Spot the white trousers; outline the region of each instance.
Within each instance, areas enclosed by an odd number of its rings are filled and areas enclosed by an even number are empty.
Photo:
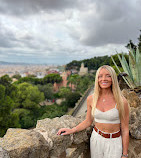
[[[121,158],[122,152],[122,140],[121,136],[116,138],[105,138],[103,137],[99,134],[93,129],[93,131],[91,135],[90,142],[90,146],[91,158]]]

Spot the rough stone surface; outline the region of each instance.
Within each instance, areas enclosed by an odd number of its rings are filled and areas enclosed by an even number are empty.
[[[39,120],[37,123],[36,128],[33,130],[40,132],[42,129],[42,131],[46,131],[46,137],[47,137],[49,141],[50,147],[51,153],[50,151],[50,156],[55,155],[59,155],[69,147],[73,144],[79,144],[85,141],[88,141],[88,138],[86,130],[83,131],[76,134],[74,134],[63,136],[57,135],[58,130],[61,128],[72,128],[77,125],[82,121],[82,118],[76,118],[72,116],[68,115],[65,115],[59,118],[57,117],[53,119],[49,119],[47,118],[43,120]]]
[[[138,93],[137,95],[134,91],[130,91],[129,89],[124,89],[123,88],[122,93],[126,99],[127,99],[130,106],[131,107],[137,108],[137,107],[141,106],[141,100],[138,95]]]
[[[56,134],[59,129],[62,128],[71,128],[75,126],[84,120],[85,116],[84,116],[77,118],[67,115],[65,115],[59,118],[39,120],[35,129],[30,130],[20,129],[8,129],[7,133],[6,134],[3,138],[0,138],[0,146],[3,148],[0,148],[0,155],[1,153],[0,158],[54,158],[90,158],[90,155],[89,140],[91,133],[91,127],[81,132],[65,136],[61,136]],[[139,107],[135,108],[131,107],[132,109],[132,115],[130,121],[130,128],[132,137],[139,138],[140,134],[134,132],[136,131],[140,131],[137,126],[136,123],[140,121],[135,119],[140,118],[141,118],[141,112]],[[141,140],[130,138],[129,151],[129,158],[140,158],[141,156]],[[9,157],[4,157],[5,155],[8,156],[9,153]],[[135,127],[135,131],[133,126],[132,125],[136,126]]]
[[[129,151],[129,158],[141,158],[141,140],[138,140],[130,138]]]
[[[130,118],[129,123],[129,127],[130,133],[132,137],[137,139],[141,139],[141,107],[135,108],[131,107]]]
[[[7,151],[0,147],[0,158],[10,158],[10,157]]]
[[[7,132],[3,139],[0,143],[0,146],[5,149],[9,153],[10,157],[11,158],[43,158],[47,158],[49,151],[48,143],[47,142],[43,137],[42,135],[32,130],[19,129],[15,129],[10,128]]]
[[[129,127],[130,133],[132,137],[137,139],[141,139],[141,100],[137,94],[133,91],[131,91],[126,89],[125,88],[122,92],[126,99],[127,99],[130,106],[130,114]]]

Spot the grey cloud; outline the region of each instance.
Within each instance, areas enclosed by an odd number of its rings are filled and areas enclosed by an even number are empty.
[[[123,44],[127,43],[132,38],[135,42],[141,28],[141,22],[140,20],[141,10],[138,9],[137,2],[132,0],[128,1],[117,0],[117,1],[110,0],[105,2],[104,0],[99,1],[97,0],[95,1],[96,7],[96,11],[97,15],[92,14],[87,16],[83,20],[83,16],[81,22],[83,30],[82,36],[80,38],[82,43],[87,45],[94,46],[100,46],[105,45],[110,43],[113,44]]]
[[[15,39],[16,40],[14,36],[14,34],[13,34],[7,30],[0,24],[0,47],[3,48],[10,48],[14,47],[15,44],[14,43]]]
[[[0,0],[1,7],[0,8],[0,12],[6,14],[12,14],[17,16],[21,15],[25,15],[24,16],[28,14],[35,14],[41,11],[49,11],[58,10],[62,10],[66,8],[71,8],[76,7],[77,3],[78,3],[77,0],[46,0]]]

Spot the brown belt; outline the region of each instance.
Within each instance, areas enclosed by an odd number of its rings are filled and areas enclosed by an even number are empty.
[[[113,133],[109,134],[106,134],[99,130],[94,126],[94,129],[97,133],[106,138],[116,138],[120,136],[121,134],[121,132],[120,131],[116,133],[112,134]]]

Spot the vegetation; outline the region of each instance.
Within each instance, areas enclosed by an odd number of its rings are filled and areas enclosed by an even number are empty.
[[[97,70],[100,66],[105,65],[109,65],[110,61],[110,57],[108,56],[104,56],[100,57],[96,57],[89,59],[79,60],[81,61],[74,60],[66,65],[66,70],[75,69],[79,70],[81,66],[82,61],[84,64],[84,66],[88,67],[88,70]]]
[[[124,71],[127,75],[128,76],[123,77],[123,78],[129,87],[133,89],[141,86],[141,70],[140,72],[141,68],[141,53],[137,47],[136,50],[131,48],[130,46],[129,55],[129,65],[127,62],[123,54],[122,53],[122,58],[118,53],[117,55],[119,59],[121,64]],[[111,55],[112,60],[119,72],[120,74],[121,72],[112,56]]]
[[[21,83],[26,82],[36,85],[41,84],[41,85],[45,85],[49,83],[53,84],[53,83],[57,82],[55,83],[60,83],[62,81],[62,77],[58,74],[49,74],[47,75],[43,78],[40,79],[35,77],[35,76],[32,75],[28,77],[24,77],[20,78],[17,82],[14,83],[17,84]]]
[[[130,46],[135,52],[138,47],[140,53],[141,51],[141,34],[140,34],[138,38],[136,39],[138,39],[138,43],[137,44],[133,44],[135,43],[131,40],[129,40],[129,42],[126,46],[126,48],[130,49]],[[140,32],[141,33],[141,29]]]
[[[125,81],[130,88],[133,89],[137,88],[140,89],[141,87],[141,34],[140,34],[138,39],[138,43],[135,45],[132,40],[129,40],[129,43],[126,45],[126,49],[127,47],[129,51],[128,58],[122,53],[123,54],[117,54],[118,60],[120,61],[121,67],[117,64],[120,62],[117,62],[114,58],[114,56],[111,57],[112,60],[115,66],[118,71],[118,73],[120,73],[124,71],[127,75],[128,76],[122,76]],[[141,33],[141,30],[140,31]]]
[[[40,85],[37,85],[39,90],[44,93],[45,99],[50,99],[51,101],[54,97],[53,89],[53,85],[50,83],[49,83],[45,85],[38,84]]]
[[[2,76],[0,79],[0,136],[3,136],[8,128],[12,127],[25,128],[25,129],[35,127],[36,123],[38,119],[42,119],[47,117],[50,118],[58,117],[64,115],[67,111],[69,107],[74,107],[76,102],[80,97],[81,96],[79,90],[76,91],[78,92],[72,92],[70,88],[68,87],[64,87],[60,88],[59,92],[55,93],[53,91],[53,83],[55,82],[59,82],[62,80],[58,74],[46,76],[42,79],[37,79],[39,78],[28,76],[30,77],[16,77],[19,78],[17,82],[12,83],[12,79],[7,75]],[[65,101],[62,102],[61,105],[54,104],[49,106],[40,106],[40,102],[44,101],[45,99],[49,99],[51,100],[55,98],[65,98]],[[74,76],[73,84],[78,84],[76,85],[80,88],[81,86],[86,88],[87,89],[89,87],[83,85],[85,79],[83,76],[83,80],[78,74],[78,76],[74,75],[73,78]],[[78,77],[81,80],[77,81]]]
[[[21,75],[20,74],[16,74],[11,77],[13,78],[20,79],[21,77]]]

